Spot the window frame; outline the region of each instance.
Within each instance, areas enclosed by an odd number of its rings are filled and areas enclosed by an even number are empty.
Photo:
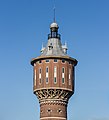
[[[62,67],[62,73],[65,73],[65,67]]]
[[[61,61],[62,64],[65,64],[66,62],[65,58],[64,60],[63,58]]]
[[[57,63],[58,61],[58,59],[54,59],[54,63]],[[56,61],[55,62],[55,60],[56,60]]]
[[[43,73],[42,72],[41,66],[39,69],[39,74]]]
[[[51,61],[48,59],[46,59],[45,62],[48,63]]]
[[[62,84],[65,84],[65,77],[62,77]]]
[[[57,66],[54,66],[54,84],[58,83],[57,82]]]
[[[48,65],[46,68],[46,73],[48,73],[49,72]]]
[[[49,82],[49,68],[50,67],[46,66],[46,79],[45,77],[46,81],[46,84],[50,83]]]
[[[50,83],[49,82],[49,78],[47,76],[46,78],[46,84]]]
[[[62,84],[65,84],[65,67],[62,67]],[[64,80],[63,80],[64,79]],[[64,81],[64,82],[63,82]]]

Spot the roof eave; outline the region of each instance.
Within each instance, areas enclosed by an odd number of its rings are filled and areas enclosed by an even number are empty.
[[[54,58],[57,59],[55,58],[60,59],[64,59],[73,61],[75,66],[77,65],[78,61],[75,59],[71,57],[67,56],[38,56],[40,57],[33,58],[31,61],[31,65],[33,66],[35,62],[36,62],[40,60],[48,59],[52,59]]]

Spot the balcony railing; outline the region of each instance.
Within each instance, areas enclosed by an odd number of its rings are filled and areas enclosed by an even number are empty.
[[[48,39],[52,38],[56,38],[61,39],[61,35],[59,34],[48,34]]]

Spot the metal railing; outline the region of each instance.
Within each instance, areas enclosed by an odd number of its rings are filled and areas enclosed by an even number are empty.
[[[52,38],[56,38],[61,39],[61,35],[59,34],[54,35],[48,34],[48,39]]]

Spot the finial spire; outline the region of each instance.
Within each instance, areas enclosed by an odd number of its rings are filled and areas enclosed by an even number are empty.
[[[55,0],[54,1],[54,9],[53,7],[54,13],[54,22],[56,22],[55,12],[56,12],[55,4]]]

